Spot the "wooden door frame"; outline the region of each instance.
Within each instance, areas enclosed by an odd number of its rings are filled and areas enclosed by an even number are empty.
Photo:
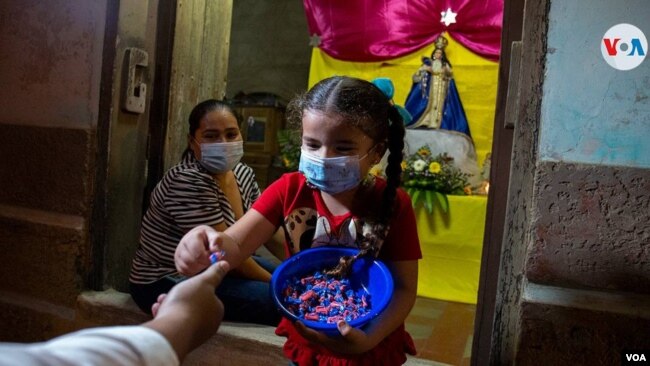
[[[127,288],[128,264],[122,259],[135,250],[138,238],[139,224],[138,208],[128,210],[131,217],[116,215],[124,201],[133,202],[144,207],[148,195],[141,197],[142,201],[132,201],[119,198],[121,187],[131,196],[136,197],[147,191],[150,165],[148,156],[157,157],[162,153],[151,153],[154,146],[149,137],[152,130],[164,135],[167,119],[158,119],[166,113],[169,89],[169,72],[163,71],[171,62],[171,48],[166,52],[172,41],[160,36],[168,28],[175,29],[167,21],[174,16],[176,1],[150,0],[147,4],[146,16],[156,16],[149,29],[132,29],[128,27],[120,30],[123,13],[124,0],[108,0],[107,4],[98,118],[95,144],[96,154],[92,217],[89,226],[91,246],[89,257],[91,262],[89,271],[85,276],[85,287],[97,291],[110,287],[120,290]],[[147,50],[149,55],[145,79],[151,93],[146,98],[146,109],[144,114],[129,114],[124,112],[122,106],[122,94],[124,86],[125,62],[121,58],[127,44]],[[124,137],[126,129],[131,129],[137,137],[132,137],[129,145],[112,135],[119,126]],[[132,157],[139,161],[132,166],[123,166],[118,162],[130,153],[131,147],[138,152]],[[137,222],[124,231],[117,229],[121,224],[120,220],[125,220],[129,223]],[[162,14],[162,23],[157,22]],[[121,37],[122,43],[115,41]],[[117,157],[117,162],[110,162]]]
[[[115,41],[117,37],[119,17],[120,0],[108,0],[106,8],[106,20],[103,44],[102,61],[97,128],[96,127],[95,148],[96,152],[93,201],[91,217],[89,225],[89,239],[91,244],[90,253],[90,262],[89,271],[85,279],[85,287],[97,291],[103,290],[104,284],[104,259],[105,239],[108,225],[106,218],[108,214],[107,201],[108,179],[108,154],[110,139],[111,111],[113,107],[113,92],[112,88],[115,71],[114,64],[117,50]]]
[[[525,0],[505,0],[504,5],[500,60],[495,115],[490,178],[490,189],[488,193],[488,197],[479,284],[474,330],[471,361],[471,365],[483,365],[494,364],[493,343],[494,322],[496,311],[497,291],[506,214],[514,130],[512,126],[506,126],[506,103],[508,95],[509,77],[511,65],[511,46],[513,42],[521,41],[522,34]]]
[[[172,61],[176,16],[177,0],[167,0],[159,2],[156,36],[155,78],[153,82],[152,99],[150,109],[148,146],[147,147],[147,180],[143,195],[143,204],[142,213],[144,214],[148,208],[150,195],[157,184],[162,178],[165,172],[164,151],[169,113],[171,85]]]

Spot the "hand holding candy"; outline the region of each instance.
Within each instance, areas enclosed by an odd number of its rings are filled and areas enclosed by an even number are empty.
[[[174,257],[176,268],[180,274],[187,276],[192,276],[200,272],[211,264],[209,257],[211,253],[208,249],[210,239],[217,234],[216,230],[209,226],[202,225],[196,227],[188,232],[181,240],[176,249]]]
[[[192,276],[202,271],[217,260],[222,260],[227,252],[228,254],[228,261],[232,268],[236,268],[245,258],[240,258],[241,254],[238,243],[230,236],[209,226],[203,225],[196,227],[188,232],[181,240],[176,249],[174,257],[176,268],[181,275]],[[212,260],[211,256],[214,254],[216,254]]]

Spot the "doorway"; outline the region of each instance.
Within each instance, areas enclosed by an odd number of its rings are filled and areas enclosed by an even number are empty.
[[[206,95],[189,86],[191,79],[197,80],[198,75],[185,74],[183,79],[173,79],[182,77],[172,65],[175,51],[173,39],[179,39],[171,24],[178,22],[177,6],[176,2],[151,1],[148,8],[156,11],[157,26],[154,31],[156,42],[149,42],[148,46],[155,58],[150,64],[152,68],[150,77],[153,83],[149,117],[145,122],[146,128],[141,129],[142,122],[138,121],[129,128],[137,136],[135,145],[144,146],[138,149],[137,160],[141,166],[142,176],[132,177],[139,197],[133,201],[137,203],[137,208],[128,210],[136,219],[117,214],[125,209],[113,208],[109,199],[109,211],[114,212],[110,216],[127,222],[128,233],[115,238],[113,234],[123,229],[118,222],[110,222],[106,230],[107,236],[101,249],[106,247],[107,281],[100,283],[123,289],[130,259],[137,243],[134,239],[139,234],[131,227],[139,227],[139,220],[146,207],[149,194],[166,169],[175,162],[170,151],[182,147],[184,117],[195,102]],[[511,43],[521,39],[521,31],[524,0],[505,1],[499,79],[492,154],[491,187],[488,198],[487,212],[481,268],[478,302],[474,309],[475,318],[466,314],[472,311],[471,307],[463,307],[452,310],[453,315],[464,319],[473,318],[467,328],[473,333],[472,339],[468,334],[462,347],[461,363],[469,353],[472,357],[472,364],[483,364],[489,357],[496,298],[496,281],[499,267],[501,242],[503,231],[512,139],[512,128],[505,125],[505,104],[508,91],[508,71],[510,67]],[[449,304],[424,301],[420,301],[415,309],[428,309],[426,316],[452,308]],[[182,102],[169,94],[171,86],[175,81],[185,83],[189,97]],[[220,97],[225,95],[225,80],[223,93],[211,91],[207,95]],[[119,267],[113,267],[113,262],[123,262]],[[131,200],[128,195],[118,200]],[[111,166],[109,162],[108,172],[110,181]],[[423,353],[429,349],[425,344]],[[415,315],[422,310],[413,310]],[[161,30],[165,23],[169,26]],[[112,190],[109,182],[107,190]],[[192,11],[198,13],[198,8]]]
[[[165,171],[178,162],[187,142],[187,117],[192,107],[200,100],[211,98],[222,98],[225,93],[228,47],[222,47],[229,42],[232,1],[196,1],[180,4],[176,1],[151,0],[147,1],[115,0],[110,2],[106,36],[102,98],[102,115],[98,129],[99,168],[96,174],[97,186],[93,216],[92,241],[93,272],[89,275],[89,287],[96,290],[111,288],[128,293],[128,278],[132,258],[138,244],[141,218],[148,204],[149,195]],[[135,111],[125,107],[124,96],[128,79],[134,74],[137,80],[135,92],[143,101],[143,109]],[[130,55],[135,52],[142,56],[135,64],[135,73],[130,73]]]

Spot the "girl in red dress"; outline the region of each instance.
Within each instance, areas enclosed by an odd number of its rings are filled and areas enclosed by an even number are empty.
[[[398,365],[406,362],[406,354],[415,354],[414,342],[404,328],[404,321],[415,303],[417,284],[418,264],[421,254],[413,210],[408,195],[399,188],[401,174],[404,128],[400,113],[385,95],[371,82],[348,77],[332,77],[322,81],[289,105],[289,117],[301,122],[302,142],[299,172],[285,174],[266,189],[250,210],[239,220],[222,233],[203,225],[184,235],[175,253],[175,262],[180,274],[194,275],[210,265],[209,254],[223,250],[231,267],[235,267],[265,242],[281,225],[284,229],[286,254],[291,255],[307,248],[325,245],[356,247],[382,260],[390,268],[395,284],[392,301],[381,314],[361,329],[353,328],[343,320],[336,323],[341,336],[331,337],[304,326],[302,322],[283,319],[275,333],[288,338],[284,346],[285,355],[296,365]],[[368,176],[370,168],[379,162],[385,151],[389,152],[385,179]]]

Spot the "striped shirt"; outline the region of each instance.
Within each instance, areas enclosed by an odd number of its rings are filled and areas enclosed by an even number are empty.
[[[227,226],[234,224],[235,218],[233,210],[226,196],[210,174],[203,168],[189,150],[184,155],[180,163],[168,171],[152,192],[149,207],[142,221],[139,246],[134,257],[129,278],[130,282],[138,284],[149,284],[167,275],[177,273],[174,262],[174,253],[179,242],[186,232],[199,225],[213,226],[223,222]],[[241,197],[244,210],[246,212],[261,194],[252,169],[243,163],[239,163],[233,169]]]

